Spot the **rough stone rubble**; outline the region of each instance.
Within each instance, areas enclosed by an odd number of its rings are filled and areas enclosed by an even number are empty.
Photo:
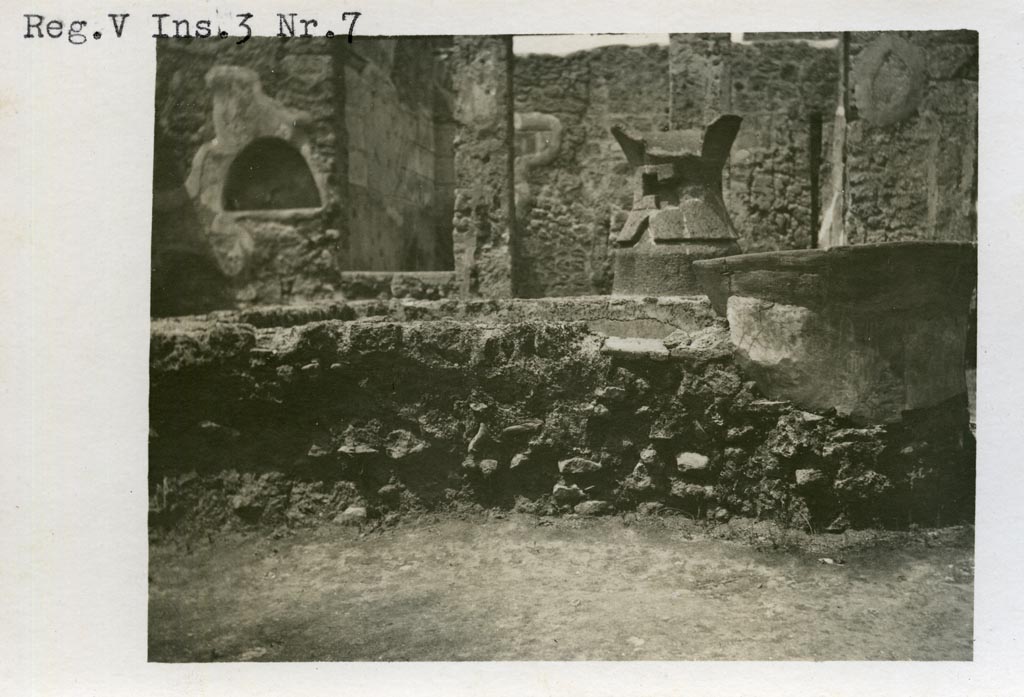
[[[292,326],[255,326],[231,317],[155,321],[151,341],[151,518],[158,525],[312,524],[323,521],[356,522],[394,512],[475,504],[548,514],[600,515],[617,511],[678,512],[697,517],[755,516],[813,528],[948,522],[973,515],[973,439],[961,416],[966,404],[947,403],[902,422],[885,426],[856,424],[834,413],[814,414],[766,397],[737,369],[723,322],[677,331],[662,339],[615,340],[589,330],[585,322],[525,319],[505,323],[498,319],[398,321],[382,314],[356,319],[331,319]]]

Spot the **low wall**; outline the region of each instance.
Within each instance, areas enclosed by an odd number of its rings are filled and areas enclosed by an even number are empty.
[[[399,296],[392,293],[396,288],[422,290],[412,283],[421,273],[410,279],[390,282],[390,294],[386,288],[375,298],[337,302],[253,307],[243,310],[216,311],[202,317],[160,321],[158,326],[163,332],[208,321],[249,324],[259,328],[290,327],[323,320],[351,320],[371,318],[378,320],[410,321],[447,319],[471,322],[500,323],[529,321],[581,322],[590,330],[604,335],[650,338],[663,338],[678,330],[690,331],[707,327],[719,321],[706,297],[585,296],[569,298],[515,299],[468,299],[448,298],[433,300],[423,297],[426,293],[414,292]],[[358,274],[359,283],[371,284],[367,274]]]
[[[973,515],[974,457],[965,404],[948,404],[894,424],[854,426],[835,414],[811,414],[787,402],[765,399],[736,367],[723,321],[710,319],[656,339],[620,339],[595,332],[583,321],[565,321],[523,318],[525,313],[447,319],[436,301],[434,319],[396,321],[391,313],[355,319],[328,319],[292,326],[270,313],[259,318],[260,328],[231,316],[155,321],[151,333],[150,452],[151,522],[156,525],[199,527],[268,524],[308,525],[332,520],[353,521],[403,510],[477,504],[548,514],[677,511],[694,516],[756,516],[814,528],[949,522]]]

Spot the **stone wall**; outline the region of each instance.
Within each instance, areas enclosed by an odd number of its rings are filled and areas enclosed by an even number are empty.
[[[834,114],[840,99],[840,33],[752,33],[735,43],[728,34],[672,34],[669,47],[608,47],[563,56],[529,55],[516,57],[516,113],[556,116],[561,125],[559,152],[551,162],[524,171],[516,187],[528,187],[530,203],[518,221],[521,289],[524,296],[565,295],[607,291],[610,285],[606,232],[619,228],[630,203],[629,167],[607,129],[619,119],[641,130],[701,127],[722,113],[736,113],[745,118],[724,178],[724,197],[746,252],[811,247],[829,201]],[[851,48],[850,110],[846,149],[849,243],[903,239],[975,240],[977,37],[971,32],[854,33]],[[855,85],[860,51],[883,34],[906,37],[924,52],[926,65],[920,103],[904,120],[879,126],[858,117]],[[820,143],[812,140],[817,127]],[[812,192],[812,173],[818,186]]]
[[[668,72],[670,77],[670,105],[669,122],[672,129],[700,129],[731,109],[730,53],[732,48],[731,35],[727,33],[689,33],[670,35]]]
[[[850,43],[850,116],[847,138],[848,190],[846,232],[849,244],[914,239],[977,241],[976,201],[977,191],[978,34],[972,31],[926,31],[918,32],[852,32]]]
[[[158,314],[207,309],[225,304],[260,302],[279,302],[292,296],[315,297],[332,293],[331,278],[336,268],[337,236],[324,233],[342,226],[343,214],[337,166],[344,159],[334,126],[341,93],[332,77],[332,44],[323,40],[285,41],[258,37],[240,46],[232,40],[157,40],[155,127],[153,253],[153,313]],[[217,139],[214,96],[206,77],[214,66],[232,66],[242,75],[251,70],[262,95],[251,101],[253,114],[277,110],[285,121],[285,111],[302,115],[301,131],[295,130],[292,145],[300,150],[320,188],[321,206],[297,216],[221,215],[224,207],[216,188],[204,197],[202,173],[210,171],[216,185],[224,184],[201,154]],[[226,175],[231,153],[224,152],[216,163]],[[179,191],[176,210],[167,209],[168,192]],[[222,112],[221,128],[231,128],[229,112]],[[177,250],[190,249],[186,262]],[[259,128],[256,123],[238,130],[240,138],[248,127]],[[187,182],[193,185],[184,197]]]
[[[746,252],[809,247],[818,224],[811,215],[811,120],[816,113],[828,123],[835,108],[838,84],[838,61],[835,46],[808,43],[803,36],[782,39],[777,35],[750,35],[741,43],[732,41],[729,34],[673,34],[670,38],[670,73],[672,77],[672,124],[674,128],[695,128],[722,114],[732,112],[744,118],[723,183],[725,201]],[[827,143],[830,134],[826,131],[821,138]]]
[[[811,120],[817,117],[823,126],[819,154],[823,160],[831,135],[831,116],[835,110],[838,91],[838,64],[835,46],[816,47],[803,41],[766,41],[753,43],[731,43],[729,54],[729,108],[744,118],[724,183],[727,206],[741,236],[741,244],[746,252],[808,248],[820,222],[820,214],[812,220],[811,204],[812,190]],[[818,165],[819,192],[826,172]]]
[[[526,297],[580,295],[611,290],[608,236],[620,227],[632,202],[632,172],[609,129],[619,121],[642,130],[660,130],[668,125],[668,98],[667,47],[654,45],[645,47],[610,46],[560,57],[544,55],[516,56],[515,69],[516,113],[535,112],[556,117],[561,124],[561,144],[553,161],[522,173],[529,188],[531,201],[517,222],[519,238],[517,276],[521,295]]]
[[[333,78],[332,44],[325,40],[284,41],[265,37],[256,37],[242,45],[236,45],[236,40],[157,40],[156,109],[156,129],[172,147],[177,168],[186,173],[190,171],[194,155],[201,145],[214,136],[212,98],[204,77],[214,65],[230,65],[253,69],[258,75],[265,92],[289,107],[307,112],[312,118],[310,126],[313,168],[330,176],[329,189],[335,189],[337,182],[334,166],[338,155],[334,119],[338,96]]]
[[[845,55],[834,44],[839,34],[749,35],[739,44],[725,34],[672,34],[669,46],[606,47],[562,57],[535,55],[512,57],[509,37],[366,39],[350,47],[345,41],[254,39],[239,47],[232,41],[159,41],[157,51],[153,253],[153,313],[157,314],[346,296],[345,271],[454,269],[462,297],[557,296],[605,293],[611,288],[609,234],[620,228],[631,203],[630,169],[608,129],[620,120],[640,131],[692,127],[726,111],[745,117],[724,179],[725,201],[745,252],[808,247],[825,213],[835,213],[848,243],[911,239],[976,240],[977,175],[977,34],[970,32],[854,32]],[[257,111],[289,126],[287,141],[308,165],[322,205],[290,211],[219,211],[185,185],[200,152],[216,140],[215,104],[205,78],[213,66],[232,66],[255,74],[260,92]],[[821,116],[821,164],[812,173],[811,119]],[[832,115],[844,95],[849,107],[836,139]],[[832,197],[831,174],[844,174],[843,196]],[[221,153],[215,165],[227,167],[231,153]],[[820,205],[817,217],[811,207],[815,192]]]
[[[726,201],[747,252],[808,247],[821,224],[834,190],[829,181],[833,168],[845,169],[845,195],[837,212],[845,229],[844,244],[916,239],[976,241],[977,157],[977,33],[968,31],[924,31],[920,32],[852,32],[847,52],[843,53],[840,33],[748,34],[740,44],[721,34],[676,34],[671,36],[672,127],[691,127],[720,113],[733,112],[745,117],[725,184]],[[811,118],[822,117],[818,216],[811,216]],[[831,159],[834,123],[840,123],[844,139]],[[833,122],[838,103],[846,103],[845,122]]]
[[[325,320],[289,327],[194,319],[155,322],[151,336],[150,443],[151,520],[153,524],[216,527],[256,523],[309,525],[333,519],[361,519],[396,511],[476,504],[548,514],[596,514],[637,509],[723,519],[733,515],[766,518],[817,529],[870,525],[942,524],[972,516],[974,471],[973,442],[962,404],[948,404],[888,425],[853,424],[834,414],[804,412],[787,402],[765,399],[737,368],[723,322],[702,323],[661,340],[605,338],[578,322],[521,318],[515,321],[394,320],[379,318]]]
[[[607,235],[622,226],[632,198],[631,171],[608,129],[620,121],[642,131],[702,127],[722,113],[736,113],[745,117],[723,183],[726,203],[746,252],[807,247],[811,240],[810,113],[824,114],[823,142],[828,143],[837,87],[837,59],[834,47],[815,47],[804,41],[768,41],[735,45],[727,34],[672,34],[670,46],[608,47],[564,56],[528,55],[516,57],[516,111],[555,115],[562,123],[561,150],[551,163],[528,171],[532,205],[518,222],[524,296],[567,295],[608,291],[611,281]]]
[[[449,174],[453,157],[447,74],[437,66],[437,52],[449,42],[435,37],[363,38],[351,45],[344,69],[345,96],[344,117],[348,156],[346,201],[348,213],[348,231],[341,261],[345,270],[440,270],[452,268],[451,220],[454,182]]]
[[[454,96],[452,111],[455,143],[454,162],[455,197],[453,217],[453,241],[456,270],[462,296],[508,297],[514,294],[513,267],[515,236],[512,86],[512,58],[511,37],[456,36],[450,56]]]
[[[161,314],[208,309],[225,304],[252,305],[337,297],[340,291],[340,271],[437,270],[452,268],[451,221],[454,194],[450,78],[439,50],[451,41],[433,38],[365,39],[350,47],[343,39],[284,40],[259,36],[238,47],[234,41],[158,41],[157,52],[154,194],[154,313]],[[317,188],[298,197],[281,194],[282,181],[251,182],[243,191],[249,202],[265,196],[268,205],[240,205],[227,199],[233,160],[253,154],[250,145],[267,138],[274,147],[289,148],[298,168],[295,181],[311,176]],[[300,208],[273,204],[273,199],[311,201]],[[201,289],[190,279],[202,275]],[[183,185],[192,201],[181,197]]]

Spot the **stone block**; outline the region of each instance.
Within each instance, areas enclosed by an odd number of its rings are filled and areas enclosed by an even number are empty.
[[[586,475],[596,473],[602,469],[601,463],[581,457],[573,457],[558,462],[559,473],[571,475]]]
[[[826,481],[826,476],[821,470],[807,468],[809,469],[797,469],[795,472],[795,478],[796,486],[800,488],[808,487],[822,483]]]
[[[966,393],[965,364],[967,313],[977,274],[976,248],[966,243],[908,242],[744,255],[729,259],[700,261],[695,265],[715,309],[728,317],[730,336],[739,364],[768,396],[790,400],[801,408],[815,412],[835,411],[864,422],[897,422],[905,411],[927,408]]]
[[[682,452],[677,455],[676,460],[677,469],[683,474],[692,475],[701,475],[705,473],[709,464],[709,458],[705,455],[693,452]]]
[[[559,483],[555,485],[552,491],[552,497],[557,503],[564,504],[574,504],[586,497],[584,493],[577,485],[567,485]]]
[[[661,340],[652,339],[609,337],[604,343],[601,350],[604,353],[625,358],[664,360],[669,357],[669,351]]]
[[[664,504],[660,502],[643,502],[637,505],[637,514],[641,516],[651,517],[660,515],[664,508]]]
[[[368,518],[368,512],[365,507],[357,506],[349,506],[333,520],[334,522],[344,525],[356,526],[365,523]]]
[[[574,507],[574,512],[580,515],[589,516],[593,516],[606,515],[614,513],[614,507],[610,502],[597,500],[585,501],[578,504]]]

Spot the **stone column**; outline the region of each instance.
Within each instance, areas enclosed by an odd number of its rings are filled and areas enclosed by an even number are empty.
[[[454,92],[455,146],[455,200],[453,220],[453,238],[455,269],[462,296],[507,297],[513,295],[514,163],[513,98],[511,86],[512,54],[511,37],[489,36],[461,36],[455,38],[452,56],[452,71]]]

